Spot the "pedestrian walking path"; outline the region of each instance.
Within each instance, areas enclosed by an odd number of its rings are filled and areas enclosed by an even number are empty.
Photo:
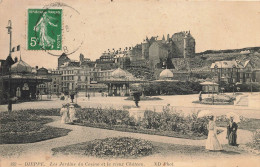
[[[99,139],[110,137],[119,137],[117,136],[139,138],[151,141],[172,144],[186,145],[199,146],[205,146],[205,140],[196,140],[177,138],[163,136],[142,134],[138,133],[123,132],[111,130],[94,128],[82,126],[75,125],[63,124],[60,121],[60,117],[55,116],[51,116],[51,117],[55,121],[47,124],[47,125],[55,127],[62,128],[71,129],[72,131],[66,136],[61,137],[44,141],[34,143],[22,144],[8,144],[0,145],[0,154],[3,156],[19,157],[22,156],[29,156],[36,153],[38,154],[42,154],[46,156],[51,156],[52,154],[51,149],[56,147],[60,147],[73,144]],[[242,130],[238,129],[238,142],[240,145],[245,144],[252,141],[252,133],[246,130]],[[221,144],[227,144],[226,135],[226,128],[219,128],[225,131],[218,135],[218,138]]]
[[[248,95],[248,106],[234,105],[207,105],[192,103],[194,101],[198,99],[197,95],[182,95],[162,96],[158,96],[163,100],[144,101],[140,101],[140,106],[145,109],[154,110],[157,112],[161,112],[163,107],[168,104],[176,110],[186,115],[196,113],[200,110],[210,110],[217,115],[224,115],[229,112],[234,112],[238,114],[247,118],[256,118],[260,119],[260,97],[259,99],[260,92],[249,94],[251,93],[243,93],[242,97],[243,96]],[[82,107],[91,107],[108,108],[113,107],[111,108],[121,109],[125,106],[134,106],[134,102],[130,100],[125,100],[126,97],[105,97],[95,96],[97,97],[92,97],[89,101],[87,97],[81,97],[77,98],[77,103]],[[62,104],[70,102],[70,99],[64,100],[57,99],[53,99],[50,101],[40,101],[19,103],[13,105],[13,110],[36,109],[45,108],[43,109],[57,108],[61,108]],[[0,105],[0,112],[7,111],[7,105]]]

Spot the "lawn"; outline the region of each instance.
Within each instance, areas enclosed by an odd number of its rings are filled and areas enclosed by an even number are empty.
[[[213,157],[215,158],[219,156],[231,156],[243,154],[247,154],[248,152],[242,148],[238,147],[234,147],[227,145],[223,145],[223,151],[217,151],[217,152],[205,150],[205,146],[180,145],[163,143],[159,142],[146,141],[144,142],[148,142],[148,148],[150,148],[149,154],[145,155],[146,156],[154,154],[156,154],[163,157],[167,156],[172,157],[182,157],[187,155],[191,156],[202,157]],[[90,148],[90,144],[93,148],[93,142],[98,142],[102,140],[93,140],[95,141],[91,141],[80,143],[75,144],[62,147],[54,148],[52,150],[54,155],[72,155],[89,156],[93,156],[101,158],[111,158],[111,154],[105,155],[104,150],[105,149],[100,149],[99,147],[95,147],[97,151],[102,153],[102,156],[98,155],[96,155],[96,151],[91,150]],[[116,158],[133,159],[139,158],[142,157],[137,154],[122,156],[123,154],[120,156],[116,156]],[[122,147],[118,149],[122,152],[129,147]],[[134,147],[138,149],[143,148],[141,147]],[[129,146],[132,147],[131,143]],[[122,143],[119,145],[123,145]],[[138,151],[137,149],[136,154]],[[108,139],[103,139],[106,140]]]
[[[71,130],[46,126],[45,124],[54,121],[50,118],[47,118],[40,116],[41,114],[36,114],[38,110],[20,110],[22,111],[4,112],[0,113],[0,144],[11,144],[26,143],[30,143],[37,142],[50,139],[67,135]],[[48,110],[42,110],[42,115],[48,115]],[[50,111],[49,113],[50,115],[54,114],[54,112]]]

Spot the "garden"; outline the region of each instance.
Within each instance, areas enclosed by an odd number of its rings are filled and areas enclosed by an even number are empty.
[[[151,142],[145,140],[127,137],[112,137],[114,138],[97,139],[92,141],[81,143],[79,143],[72,145],[52,149],[54,155],[59,154],[69,154],[73,153],[90,156],[93,156],[101,158],[136,158],[146,156],[153,154],[155,150],[154,147]]]
[[[209,97],[203,98],[200,102],[199,100],[195,101],[192,102],[194,103],[204,104],[211,105],[233,105],[235,100],[236,100],[236,94],[232,95],[222,94],[216,94],[214,95],[209,95]]]
[[[67,135],[70,131],[71,130],[66,129],[51,127],[44,124],[46,124],[53,121],[51,118],[41,117],[41,115],[57,115],[58,111],[54,109],[48,110],[41,109],[43,110],[24,110],[9,112],[1,112],[0,115],[0,144],[7,144],[26,143],[30,143],[37,142],[50,139]]]
[[[165,136],[197,140],[206,139],[208,132],[207,128],[208,120],[206,117],[198,118],[196,113],[188,116],[184,116],[178,111],[164,107],[163,112],[148,111],[150,110],[145,111],[143,118],[139,121],[129,115],[128,110],[119,110],[111,108],[104,109],[98,108],[82,108],[77,105],[77,116],[78,120],[73,124],[76,125],[107,129],[128,132]],[[50,139],[67,135],[71,131],[67,129],[57,128],[46,125],[48,123],[54,120],[49,117],[44,116],[60,116],[59,109],[27,109],[29,110],[24,110],[9,112],[4,112],[0,113],[0,120],[1,124],[0,131],[1,144],[28,143],[36,142]],[[259,133],[260,119],[248,119],[241,117],[241,122],[238,123],[239,129],[245,129],[254,132],[254,141],[248,145],[251,147],[259,150]],[[227,122],[225,116],[218,116],[216,121],[217,127],[227,127]],[[90,145],[94,144],[90,142],[88,147],[84,147],[89,150],[95,149]],[[117,156],[116,152],[111,154],[111,156]],[[102,156],[101,154],[95,153],[95,156]],[[117,144],[118,139],[113,139],[114,140]],[[130,139],[124,139],[131,143]],[[223,131],[218,130],[218,134]],[[99,143],[97,140],[93,143]],[[88,155],[93,155],[89,153],[85,153]]]
[[[208,131],[207,130],[207,118],[197,118],[196,114],[185,117],[181,114],[175,111],[170,111],[166,108],[161,112],[148,111],[150,110],[145,111],[143,119],[140,121],[135,120],[135,118],[129,116],[129,112],[126,110],[118,110],[111,108],[106,109],[96,108],[83,108],[78,114],[78,118],[79,118],[75,124],[80,125],[99,128],[130,132],[157,135],[167,136],[180,138],[195,139],[206,139]]]
[[[179,95],[194,94],[198,93],[202,88],[199,82],[193,82],[187,81],[185,82],[178,81],[174,82],[152,82],[144,85],[144,94],[148,96],[161,95]]]

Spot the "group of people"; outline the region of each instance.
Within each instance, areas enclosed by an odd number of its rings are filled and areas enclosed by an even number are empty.
[[[219,142],[217,138],[217,133],[216,124],[214,120],[214,116],[210,116],[210,119],[208,125],[208,137],[206,141],[206,149],[208,150],[215,151],[219,151],[223,150],[222,146]],[[238,125],[234,122],[233,117],[230,117],[228,122],[227,129],[227,134],[226,138],[228,139],[228,144],[232,146],[238,146],[237,141],[237,131]]]
[[[69,107],[69,108],[65,106],[67,105],[63,105],[60,111],[61,117],[61,123],[72,123],[76,120],[77,120],[76,116],[76,112],[75,108],[73,104],[72,103]]]

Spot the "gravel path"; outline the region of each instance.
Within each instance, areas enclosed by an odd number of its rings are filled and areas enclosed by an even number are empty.
[[[243,96],[248,96],[247,98],[248,102],[248,106],[224,105],[207,105],[192,103],[192,101],[198,100],[198,95],[194,94],[190,95],[182,95],[162,96],[158,96],[163,100],[147,101],[140,101],[140,105],[142,109],[156,110],[157,112],[161,112],[163,107],[168,104],[175,109],[186,115],[193,113],[197,113],[200,110],[210,110],[217,115],[224,115],[229,112],[234,112],[238,114],[247,118],[256,118],[260,119],[260,102],[259,98],[260,94],[259,92],[255,92],[251,94],[249,93],[243,93]],[[77,103],[82,107],[93,107],[108,108],[110,107],[118,109],[123,108],[123,106],[134,106],[134,102],[130,100],[123,100],[127,97],[117,97],[119,96],[111,97],[103,97],[99,96],[91,97],[89,101],[86,97],[77,97]],[[63,101],[56,98],[52,98],[52,100],[46,101],[25,102],[23,103],[13,104],[13,110],[29,109],[33,109],[46,108],[44,109],[53,108],[60,108],[63,103],[70,102],[69,98],[68,100]],[[7,105],[0,105],[0,111],[7,111]],[[203,98],[209,96],[204,94]]]
[[[22,144],[8,144],[0,145],[0,154],[5,157],[28,157],[36,153],[38,155],[51,156],[52,154],[51,149],[53,148],[84,142],[96,139],[99,139],[109,137],[119,137],[117,136],[139,138],[156,142],[159,142],[171,144],[189,145],[198,146],[205,146],[205,140],[195,140],[176,138],[163,136],[151,135],[137,133],[123,132],[111,130],[101,129],[82,126],[63,124],[60,123],[60,117],[53,116],[51,117],[55,121],[47,124],[47,125],[55,127],[62,128],[71,129],[72,131],[66,136],[48,140],[34,143]],[[251,142],[252,138],[252,134],[250,131],[238,129],[238,142],[241,145]],[[224,130],[218,137],[221,144],[227,144],[226,135],[226,128],[218,128]],[[243,136],[243,138],[239,137],[239,136]]]

